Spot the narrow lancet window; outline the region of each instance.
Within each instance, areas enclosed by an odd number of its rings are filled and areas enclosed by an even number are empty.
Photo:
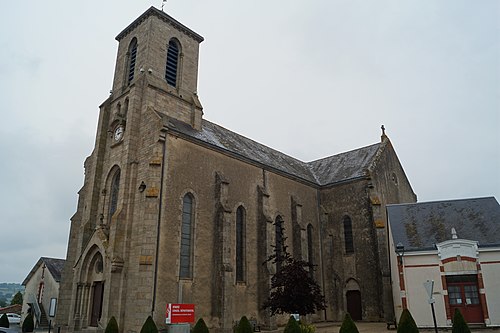
[[[236,212],[236,281],[241,282],[245,281],[245,210],[241,205]]]
[[[281,268],[284,258],[284,236],[283,232],[284,228],[283,224],[283,220],[281,216],[277,216],[275,222],[275,245],[276,265],[276,269],[278,272]]]
[[[311,224],[308,224],[307,229],[307,241],[308,255],[307,260],[310,265],[314,265],[313,246],[313,228]]]
[[[345,252],[348,253],[353,253],[354,251],[353,237],[352,228],[352,222],[350,217],[349,216],[345,216],[343,220],[344,232]]]
[[[182,218],[181,233],[180,256],[180,267],[179,274],[180,278],[192,278],[193,239],[194,221],[194,201],[192,195],[188,193],[184,196],[183,201]]]
[[[111,218],[116,211],[117,207],[119,190],[120,176],[120,170],[118,169],[113,176],[111,183],[110,189],[110,193],[109,214],[109,218]]]

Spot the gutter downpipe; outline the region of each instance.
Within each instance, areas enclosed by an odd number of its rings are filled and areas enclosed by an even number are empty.
[[[162,162],[160,180],[159,203],[157,225],[157,235],[156,240],[155,259],[155,263],[153,283],[153,290],[151,310],[151,316],[153,316],[155,310],[156,294],[157,289],[158,269],[158,264],[159,260],[158,257],[159,253],[160,233],[161,225],[162,207],[163,199],[164,177],[165,170],[166,150],[166,130],[162,129],[163,134],[160,134],[160,140],[158,140],[162,142]]]
[[[323,291],[323,297],[325,293],[325,274],[324,270],[325,270],[323,254],[323,247],[322,226],[322,216],[321,212],[320,195],[320,191],[318,187],[317,192],[317,207],[318,213],[319,231],[320,243],[319,241],[320,246],[321,270],[322,287]],[[327,313],[326,308],[323,310],[324,314],[324,320],[327,321]]]

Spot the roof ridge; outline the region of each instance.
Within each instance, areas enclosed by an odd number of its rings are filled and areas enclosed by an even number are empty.
[[[377,142],[379,143],[376,143],[361,147],[339,153],[332,155],[331,155],[318,159],[307,162],[307,164],[310,164],[328,159],[333,157],[337,157],[343,155],[369,148],[379,145],[381,145],[381,142]]]
[[[409,203],[388,204],[387,207],[396,206],[407,206],[414,205],[433,204],[437,203],[456,202],[462,201],[479,200],[494,199],[498,202],[494,196],[486,196],[484,197],[461,198],[453,199],[436,200],[419,202]]]

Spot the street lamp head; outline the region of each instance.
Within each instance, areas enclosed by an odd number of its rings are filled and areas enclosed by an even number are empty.
[[[404,254],[405,247],[404,246],[400,241],[396,246],[396,254],[397,252],[398,256],[401,256],[401,258]]]

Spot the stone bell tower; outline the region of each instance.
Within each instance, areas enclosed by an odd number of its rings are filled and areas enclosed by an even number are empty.
[[[79,332],[94,328],[104,327],[112,315],[123,325],[138,331],[148,314],[155,313],[160,317],[163,309],[155,308],[155,264],[154,257],[158,222],[161,215],[161,177],[163,161],[161,157],[165,139],[162,119],[166,116],[182,121],[196,130],[201,130],[203,111],[197,95],[197,83],[199,46],[203,38],[162,11],[151,7],[124,29],[116,38],[119,43],[112,89],[109,98],[100,105],[98,125],[94,149],[85,162],[85,181],[79,193],[77,212],[71,219],[71,223],[66,265],[62,275],[57,320],[63,332]]]
[[[141,94],[142,104],[152,108],[156,111],[190,124],[194,129],[201,129],[202,107],[197,95],[199,44],[203,41],[203,37],[183,25],[167,14],[155,8],[151,7],[121,32],[116,38],[119,44],[112,90],[112,95],[117,99],[122,95],[135,92],[134,90]],[[143,77],[147,78],[145,85],[138,91],[137,86]]]

